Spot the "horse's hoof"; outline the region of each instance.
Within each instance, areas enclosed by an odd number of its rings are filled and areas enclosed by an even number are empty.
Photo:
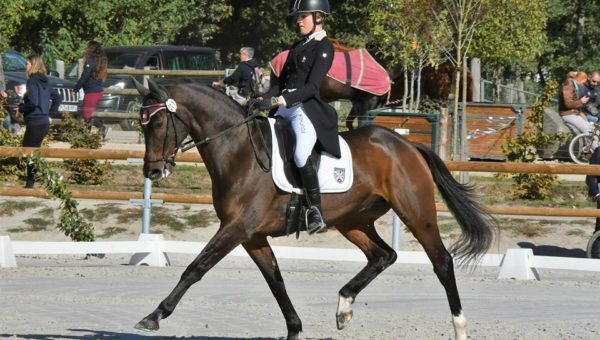
[[[338,330],[342,330],[352,319],[353,315],[353,312],[351,311],[349,312],[338,314],[336,316],[336,321]]]
[[[136,324],[135,327],[137,329],[147,331],[155,331],[159,329],[159,325],[158,321],[153,320],[146,318]]]
[[[350,297],[344,297],[341,295],[339,295],[338,308],[336,314],[336,321],[338,330],[342,330],[352,319],[353,315],[352,307],[350,306],[354,303],[354,298]]]
[[[299,333],[297,332],[288,332],[287,340],[297,340],[301,339],[299,337]]]

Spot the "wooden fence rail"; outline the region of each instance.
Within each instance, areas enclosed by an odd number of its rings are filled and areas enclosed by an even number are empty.
[[[447,160],[446,164],[451,171],[488,172],[517,173],[536,173],[557,174],[600,175],[600,165],[584,165],[552,163],[514,163],[492,162],[448,161]],[[129,158],[143,158],[144,152],[131,150],[87,149],[39,148],[40,156],[44,158],[65,158],[88,159],[125,160]],[[30,155],[38,149],[34,148],[12,147],[0,146],[0,157],[18,157]],[[202,162],[200,155],[194,151],[189,151],[185,153],[179,153],[176,160],[183,162]]]
[[[498,206],[488,207],[493,214],[502,215],[541,216],[580,217],[600,217],[600,210],[592,208],[562,208]],[[73,197],[79,199],[114,200],[142,199],[142,192],[119,192],[97,191],[76,191],[70,191]],[[213,204],[212,195],[198,194],[180,194],[158,193],[152,193],[152,198],[161,200],[172,203],[195,204]],[[0,196],[13,196],[50,198],[44,189],[29,189],[5,187],[0,189]],[[444,203],[437,203],[436,207],[439,212],[450,212]]]
[[[575,174],[583,175],[587,174],[600,175],[600,165],[581,165],[546,163],[514,163],[480,162],[446,161],[449,169],[455,171],[488,172],[523,173]],[[143,158],[144,151],[122,150],[106,150],[43,148],[29,148],[0,146],[0,157],[19,157],[31,154],[36,151],[43,157],[50,158],[103,159],[110,160],[124,160],[130,158]],[[552,216],[577,217],[600,217],[600,210],[591,208],[551,208],[500,206],[490,206],[491,213],[502,215]],[[92,191],[72,191],[73,198],[115,200],[128,200],[132,198],[142,198],[142,192],[114,192]],[[208,195],[202,195],[154,193],[152,197],[156,199],[161,199],[167,202],[197,204],[212,204],[212,197]],[[0,188],[0,196],[24,196],[47,197],[46,191],[39,189],[5,188]],[[196,152],[188,152],[183,154],[178,154],[176,160],[182,162],[202,162],[200,155]],[[437,211],[448,211],[445,204],[437,203]]]

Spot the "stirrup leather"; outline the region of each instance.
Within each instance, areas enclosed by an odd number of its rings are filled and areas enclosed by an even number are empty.
[[[305,221],[308,234],[311,235],[318,232],[326,227],[321,213],[317,206],[312,206],[305,210]],[[309,223],[309,214],[311,214],[311,219],[318,219],[315,221],[311,221],[314,223]]]

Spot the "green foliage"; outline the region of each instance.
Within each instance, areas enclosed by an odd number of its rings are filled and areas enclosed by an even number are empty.
[[[2,13],[0,16],[0,53],[6,49],[11,45],[9,39],[14,36],[18,29],[21,19],[21,14],[24,10],[24,0],[3,0],[1,5],[2,9]]]
[[[542,55],[538,60],[540,72],[537,73],[542,79],[542,84],[546,78],[563,79],[568,71],[576,70],[593,71],[597,70],[600,63],[600,25],[598,25],[598,13],[600,13],[600,1],[578,1],[546,0],[546,7],[548,18],[548,23],[546,27],[546,33],[548,37],[548,42]]]
[[[20,51],[27,52],[33,51],[44,54],[46,61],[60,59],[71,62],[81,57],[89,39],[98,40],[107,46],[116,45],[154,44],[183,43],[204,44],[219,28],[219,21],[230,15],[230,7],[221,0],[140,0],[118,1],[105,0],[91,1],[49,0],[23,0],[25,10],[15,13],[21,24],[16,33],[9,35],[11,45]]]
[[[69,179],[79,184],[100,184],[104,182],[107,177],[110,166],[108,162],[101,163],[93,159],[68,159],[64,161],[65,168],[69,173]],[[71,148],[99,149],[102,144],[100,134],[91,132],[89,125],[81,121],[78,121],[68,114],[63,114],[63,124],[62,128],[63,134],[63,140],[71,144]]]
[[[95,238],[93,225],[85,221],[77,209],[78,204],[76,200],[72,199],[71,193],[66,190],[66,185],[61,176],[51,169],[46,162],[41,159],[38,155],[34,155],[31,160],[35,164],[36,170],[36,179],[42,183],[50,196],[62,200],[61,209],[60,221],[57,228],[74,241],[94,241]]]
[[[486,68],[495,68],[499,71],[505,68],[528,70],[535,70],[535,61],[541,54],[547,42],[545,31],[547,21],[546,0],[532,0],[528,1],[516,0],[486,0],[486,6],[487,14],[474,32],[471,57],[480,57]]]
[[[25,166],[24,159],[19,157],[0,157],[0,180],[13,180],[17,178],[19,174],[21,174]],[[8,114],[5,109],[6,102],[4,98],[0,97],[0,146],[7,146],[16,147],[21,146],[21,140],[18,136],[13,136],[10,129],[1,128],[4,119]]]
[[[531,162],[538,158],[538,151],[555,141],[564,142],[571,136],[565,133],[551,134],[542,132],[542,126],[544,111],[556,94],[559,84],[555,81],[549,81],[542,95],[537,99],[523,133],[520,138],[508,140],[502,147],[508,161],[515,162]],[[519,197],[529,199],[542,199],[548,197],[550,186],[556,182],[557,176],[550,174],[514,174],[512,177],[516,184],[515,194]]]

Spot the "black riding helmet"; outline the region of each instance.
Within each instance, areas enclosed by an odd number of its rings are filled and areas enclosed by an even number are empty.
[[[321,12],[326,16],[330,16],[330,8],[328,0],[292,0],[293,4],[292,11],[287,15],[291,16],[295,16],[300,13]]]
[[[313,18],[315,25],[311,31],[307,36],[314,32],[317,24],[322,24],[322,21],[317,20],[316,13],[319,12],[326,16],[330,16],[330,9],[328,0],[292,0],[293,4],[292,11],[287,16],[295,16],[301,13],[311,13]]]

